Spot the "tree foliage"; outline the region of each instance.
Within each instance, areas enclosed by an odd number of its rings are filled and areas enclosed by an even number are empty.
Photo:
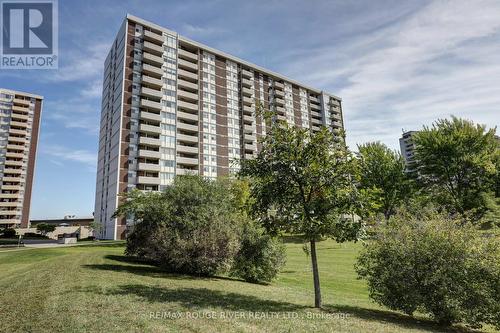
[[[447,325],[459,322],[464,322],[473,327],[479,327],[483,324],[491,324],[500,327],[500,243],[494,238],[486,238],[470,225],[463,226],[459,221],[434,213],[422,220],[410,215],[398,215],[382,228],[374,239],[366,244],[358,259],[356,268],[359,276],[367,280],[370,297],[380,304],[411,315],[416,311],[429,314],[437,321]]]
[[[491,193],[498,192],[499,158],[500,150],[498,140],[494,138],[495,129],[486,130],[485,126],[477,125],[470,121],[454,117],[450,120],[446,119],[437,121],[432,127],[426,127],[414,136],[414,142],[416,146],[415,153],[416,172],[420,183],[427,188],[436,202],[452,213],[457,213],[463,216],[472,216],[476,221],[487,212],[484,193]]]
[[[46,235],[51,232],[55,231],[56,227],[55,225],[46,223],[40,223],[36,225],[36,227],[37,231],[41,233],[42,235]]]
[[[374,214],[383,214],[386,219],[393,215],[398,207],[410,197],[411,193],[411,185],[405,170],[405,162],[403,157],[397,152],[390,149],[385,145],[379,142],[373,142],[359,145],[357,154],[359,177],[359,186],[364,198],[367,203],[369,213]]]
[[[283,123],[275,123],[267,135],[262,141],[262,148],[255,159],[243,161],[241,175],[251,178],[250,191],[252,199],[251,213],[271,233],[285,232],[303,235],[311,244],[311,256],[315,289],[315,307],[321,307],[321,298],[315,248],[315,242],[325,237],[331,237],[340,242],[357,239],[361,229],[361,224],[344,217],[354,212],[354,203],[356,199],[356,190],[352,177],[355,162],[346,148],[342,138],[331,133],[325,128],[314,134],[308,130],[289,126]]]
[[[146,192],[132,191],[125,196],[125,201],[119,208],[116,215],[127,216],[135,221],[133,229],[127,240],[126,254],[136,256],[151,261],[170,271],[198,275],[213,275],[227,270],[238,248],[238,229],[243,217],[238,211],[234,203],[229,183],[224,181],[213,181],[195,176],[182,176],[176,178],[173,185],[166,188],[165,192]]]

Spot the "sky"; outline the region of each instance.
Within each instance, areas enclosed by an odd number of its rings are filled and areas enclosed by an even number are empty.
[[[500,0],[411,1],[371,0],[349,1],[273,1],[193,1],[189,0],[175,1],[79,1],[59,0],[59,70],[0,70],[0,87],[35,93],[45,97],[32,200],[31,218],[63,217],[68,214],[89,216],[93,213],[103,64],[109,48],[126,14],[131,14],[178,32],[182,35],[282,74],[298,81],[341,97],[348,145],[354,150],[357,144],[379,140],[394,149],[399,149],[398,140],[403,130],[417,130],[439,119],[455,115],[492,127],[500,125]]]

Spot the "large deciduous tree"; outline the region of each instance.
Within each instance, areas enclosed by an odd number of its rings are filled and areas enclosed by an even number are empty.
[[[355,222],[352,216],[356,190],[352,177],[355,162],[346,147],[342,138],[334,135],[325,128],[314,134],[308,130],[289,126],[283,123],[275,122],[262,142],[262,148],[256,158],[242,162],[241,176],[250,177],[252,201],[251,214],[258,219],[269,232],[274,233],[284,232],[303,235],[310,245],[310,249],[315,295],[315,307],[322,307],[316,247],[316,242],[323,238],[331,237],[340,242],[357,239],[362,231],[361,222]]]
[[[409,197],[411,190],[410,182],[405,171],[405,163],[403,157],[397,152],[390,149],[385,145],[379,142],[373,142],[359,145],[357,154],[359,175],[359,185],[360,189],[370,201],[371,213],[381,213],[387,219],[395,213],[397,207],[399,206]]]
[[[453,213],[457,213],[463,216],[473,215],[476,219],[482,217],[487,211],[486,205],[487,195],[491,196],[495,190],[495,178],[498,174],[498,154],[500,153],[498,140],[494,139],[495,129],[487,130],[485,126],[475,124],[471,121],[452,117],[451,120],[445,119],[439,120],[430,127],[426,127],[415,135],[414,142],[416,146],[415,153],[416,170],[420,182],[429,190],[436,201]]]

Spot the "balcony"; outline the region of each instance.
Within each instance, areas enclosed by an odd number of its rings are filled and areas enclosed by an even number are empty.
[[[286,117],[281,115],[278,115],[276,116],[277,120],[282,121],[286,121]]]
[[[276,108],[275,109],[278,114],[285,114],[285,108],[281,106],[276,106]]]
[[[249,150],[254,151],[256,150],[256,145],[252,144],[245,144],[244,146],[245,150]]]
[[[152,171],[159,172],[160,170],[160,166],[159,164],[143,163],[138,163],[138,170],[145,171]]]
[[[256,139],[255,135],[248,134],[244,134],[244,140],[247,141],[253,142],[257,140]]]
[[[9,131],[9,133],[14,134],[21,135],[25,135],[27,134],[26,130],[12,129],[12,127]]]
[[[28,100],[21,99],[17,98],[14,98],[13,101],[14,104],[19,104],[27,107],[29,106],[31,102]]]
[[[19,193],[0,193],[0,198],[13,199],[21,199],[22,197],[23,196]]]
[[[338,121],[332,121],[331,124],[331,126],[339,128],[342,128],[342,123]]]
[[[251,125],[244,125],[244,131],[248,133],[254,133],[255,131],[255,127]]]
[[[162,107],[160,103],[158,102],[153,101],[145,99],[141,99],[140,104],[141,107],[147,108],[159,111],[161,111]]]
[[[23,166],[24,164],[24,162],[22,161],[8,160],[8,159],[3,163],[7,166]]]
[[[164,39],[163,36],[158,34],[151,31],[145,30],[144,33],[144,39],[151,42],[163,44]]]
[[[274,83],[274,87],[278,89],[282,90],[284,87],[283,83],[275,81]]]
[[[196,136],[189,135],[183,134],[179,134],[179,132],[176,136],[177,141],[181,141],[192,143],[198,143],[198,137]]]
[[[199,160],[197,158],[183,157],[177,156],[176,159],[177,164],[190,165],[194,166],[199,164]]]
[[[8,152],[8,150],[5,154],[6,157],[17,158],[24,158],[25,156],[25,154],[21,153],[16,153]]]
[[[2,179],[2,180],[4,183],[7,182],[24,183],[24,179],[19,177],[7,177],[5,175]]]
[[[311,118],[311,123],[317,125],[321,125],[324,123],[320,120],[315,118]]]
[[[321,114],[319,112],[315,111],[312,111],[311,109],[311,117],[314,117],[321,118]]]
[[[242,77],[247,78],[251,78],[253,77],[253,73],[247,70],[243,69],[242,68],[241,73]]]
[[[317,97],[313,96],[309,96],[309,100],[313,102],[319,103],[319,99]]]
[[[248,88],[244,87],[243,86],[242,91],[243,95],[246,96],[253,97],[254,93],[253,89]]]
[[[163,95],[161,91],[145,87],[142,87],[140,91],[141,95],[144,96],[154,98],[161,99]]]
[[[162,119],[160,114],[153,113],[144,111],[140,111],[140,119],[145,120],[149,120],[159,122],[161,122],[161,118]]]
[[[161,78],[162,74],[163,76],[163,71],[161,68],[147,64],[143,64],[142,68],[142,72],[146,74],[150,75],[156,78]]]
[[[177,127],[178,129],[190,132],[198,132],[199,130],[198,125],[194,125],[181,122],[177,122]]]
[[[243,103],[247,105],[253,105],[254,99],[249,97],[243,97]]]
[[[181,101],[179,100],[177,104],[179,108],[184,109],[185,109],[198,112],[199,108],[198,109],[198,104],[190,103],[191,102]]]
[[[140,124],[139,128],[140,132],[147,133],[161,134],[162,131],[159,125],[155,126],[146,124]]]
[[[19,191],[23,189],[24,188],[20,185],[4,185],[6,184],[2,185],[2,189],[5,190],[14,190]]]
[[[155,185],[159,185],[160,183],[160,178],[158,177],[139,176],[138,176],[137,178],[137,182],[138,184]]]
[[[183,88],[187,90],[198,91],[198,84],[187,81],[180,79],[177,81],[179,89],[180,88]]]
[[[153,87],[161,89],[163,85],[163,83],[161,79],[159,79],[152,77],[144,75],[142,77],[142,83],[147,85]]]
[[[151,53],[143,52],[143,62],[146,63],[160,67],[162,66],[164,61],[163,58],[152,54]]]
[[[177,92],[177,96],[186,100],[193,102],[197,102],[198,100],[198,94],[179,89]]]
[[[255,110],[254,107],[246,105],[243,105],[243,112],[247,114],[252,115]]]
[[[0,202],[0,207],[22,207],[22,202],[19,202],[16,201],[12,202]]]
[[[158,147],[162,144],[161,143],[160,139],[155,138],[151,138],[142,136],[142,137],[139,138],[139,143],[143,145],[153,146]]]
[[[278,105],[284,106],[284,100],[280,98],[277,98],[277,96],[274,100],[275,104]]]
[[[311,108],[311,112],[312,110],[316,110],[320,111],[321,110],[321,106],[317,105],[319,104],[310,103],[309,105]]]
[[[144,41],[143,48],[144,51],[147,51],[160,56],[163,54],[163,48],[160,46],[147,41]]]
[[[25,113],[28,113],[29,111],[30,110],[26,107],[17,106],[13,105],[12,108],[13,112],[14,111]]]
[[[150,150],[140,149],[139,152],[139,157],[150,158],[156,159],[160,159],[161,157],[161,153],[158,151],[154,151]]]
[[[284,92],[280,90],[275,90],[274,92],[276,96],[280,97],[284,97]]]
[[[27,149],[28,148],[24,145],[7,144],[7,149],[12,150],[21,150],[23,151]]]
[[[199,150],[197,146],[193,146],[179,145],[179,143],[176,147],[177,152],[184,153],[194,154],[198,154],[199,152]]]
[[[187,61],[183,59],[178,59],[178,67],[181,68],[196,72],[198,71],[198,64]]]
[[[177,114],[177,119],[182,119],[194,121],[198,121],[198,115],[196,114],[192,114],[180,111],[178,111]]]
[[[23,122],[13,121],[11,119],[10,126],[20,127],[22,128],[26,128],[28,127],[28,123],[27,122]]]
[[[244,77],[241,81],[243,86],[246,87],[252,87],[253,85],[252,81],[247,79],[244,79]]]
[[[187,71],[182,69],[178,69],[177,73],[179,78],[183,78],[189,81],[193,81],[197,82],[198,80],[198,74]]]
[[[253,123],[254,121],[254,117],[252,116],[244,115],[243,117],[243,121],[246,122],[248,122]]]
[[[184,59],[193,61],[197,61],[198,59],[198,55],[189,51],[182,49],[178,49],[178,57]]]
[[[21,169],[4,169],[3,173],[5,174],[3,175],[8,174],[13,174],[18,175],[25,174],[26,172],[25,170]]]
[[[29,120],[29,116],[24,114],[12,113],[11,114],[12,119],[27,120],[25,121]]]
[[[178,168],[176,170],[176,175],[197,175],[199,174],[198,170],[194,169],[190,169]]]
[[[316,126],[312,125],[314,126],[311,126],[311,129],[314,131],[319,131],[320,129],[320,127]]]

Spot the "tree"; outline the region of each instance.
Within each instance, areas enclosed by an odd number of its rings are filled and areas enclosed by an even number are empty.
[[[41,234],[45,236],[49,233],[54,231],[56,228],[56,226],[52,224],[44,223],[38,223],[36,227],[37,231],[41,233]]]
[[[410,183],[405,171],[405,162],[402,156],[398,152],[391,150],[380,141],[358,145],[357,159],[358,157],[359,184],[360,190],[364,193],[364,197],[368,199],[372,213],[382,213],[386,219],[387,219],[395,213],[395,209],[399,206],[410,196],[411,188]]]
[[[250,177],[250,190],[252,197],[251,214],[261,222],[268,232],[274,234],[285,232],[303,235],[310,243],[311,258],[315,295],[315,307],[321,307],[321,294],[316,249],[316,242],[326,237],[331,237],[340,242],[357,239],[361,229],[361,223],[354,222],[347,218],[353,211],[353,204],[356,194],[356,189],[351,178],[354,168],[354,162],[341,137],[334,135],[325,128],[314,134],[308,130],[290,126],[280,122],[274,122],[268,134],[262,141],[262,148],[255,159],[242,161],[241,177]]]
[[[485,237],[470,224],[462,225],[461,220],[434,212],[418,218],[410,214],[399,214],[392,218],[389,223],[383,226],[372,240],[366,243],[358,258],[356,269],[360,277],[367,280],[370,297],[380,304],[411,315],[415,312],[430,314],[433,319],[445,325],[460,322],[464,322],[473,327],[479,327],[483,324],[491,324],[500,329],[500,304],[499,300],[500,276],[500,243],[493,237]]]
[[[96,236],[95,233],[99,234],[102,232],[103,228],[103,224],[95,220],[88,225],[88,228],[91,233],[92,231],[93,236]]]
[[[486,130],[484,125],[476,125],[471,121],[452,117],[451,120],[445,119],[438,120],[432,127],[426,127],[414,136],[415,156],[416,170],[419,182],[430,190],[431,194],[436,201],[452,213],[458,213],[464,217],[472,215],[477,219],[483,216],[487,212],[483,193],[495,192],[495,181],[498,176],[498,157],[500,153],[498,141],[494,137],[495,129]]]
[[[167,187],[164,192],[147,192],[133,191],[126,194],[124,201],[115,214],[117,216],[127,216],[135,221],[132,231],[127,238],[126,254],[150,261],[172,272],[209,276],[228,270],[233,259],[239,247],[238,233],[241,223],[244,218],[238,211],[233,199],[229,180],[211,180],[196,176],[181,176],[175,178],[173,185]]]

